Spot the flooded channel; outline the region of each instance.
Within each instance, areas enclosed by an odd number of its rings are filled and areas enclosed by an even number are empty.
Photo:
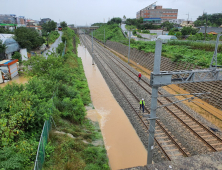
[[[88,83],[92,100],[95,110],[88,110],[88,117],[94,121],[98,120],[102,132],[105,145],[108,155],[111,168],[113,170],[126,168],[138,166],[143,166],[146,164],[147,152],[146,150],[124,112],[115,99],[109,89],[99,70],[96,65],[92,66],[92,58],[88,52],[83,46],[79,45],[78,50],[78,56],[82,58],[83,65]]]
[[[28,79],[22,76],[17,75],[17,76],[12,79],[12,80],[5,82],[1,84],[0,83],[0,87],[4,87],[8,84],[12,84],[14,81],[14,83],[23,84],[28,82]]]

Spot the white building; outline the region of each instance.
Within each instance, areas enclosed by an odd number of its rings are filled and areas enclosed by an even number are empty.
[[[169,23],[180,24],[184,21],[186,20],[183,19],[173,19],[168,21],[171,22]]]

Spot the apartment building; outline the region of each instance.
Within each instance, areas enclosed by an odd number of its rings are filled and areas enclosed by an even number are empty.
[[[0,14],[0,23],[9,24],[17,24],[17,19],[16,15],[12,14]]]
[[[142,19],[143,17],[145,22],[148,21],[154,23],[159,23],[167,21],[174,19],[177,19],[178,11],[178,9],[166,8],[162,8],[162,6],[157,6],[156,3],[154,3],[144,8],[137,12],[136,17],[138,19],[142,17]],[[153,19],[148,19],[151,18]]]

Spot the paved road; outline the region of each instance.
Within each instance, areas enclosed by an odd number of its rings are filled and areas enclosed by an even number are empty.
[[[60,35],[58,39],[51,45],[49,49],[44,52],[43,55],[44,56],[47,58],[47,53],[50,54],[52,53],[50,52],[56,52],[56,49],[61,42],[62,42],[62,37],[61,39],[63,32],[62,31],[58,31]]]
[[[121,24],[121,28],[124,32],[128,30],[125,28],[125,26],[126,24]]]

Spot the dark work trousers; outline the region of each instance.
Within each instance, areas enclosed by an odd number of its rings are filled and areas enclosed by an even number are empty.
[[[143,112],[144,114],[144,104],[140,104],[140,111],[142,106]]]

